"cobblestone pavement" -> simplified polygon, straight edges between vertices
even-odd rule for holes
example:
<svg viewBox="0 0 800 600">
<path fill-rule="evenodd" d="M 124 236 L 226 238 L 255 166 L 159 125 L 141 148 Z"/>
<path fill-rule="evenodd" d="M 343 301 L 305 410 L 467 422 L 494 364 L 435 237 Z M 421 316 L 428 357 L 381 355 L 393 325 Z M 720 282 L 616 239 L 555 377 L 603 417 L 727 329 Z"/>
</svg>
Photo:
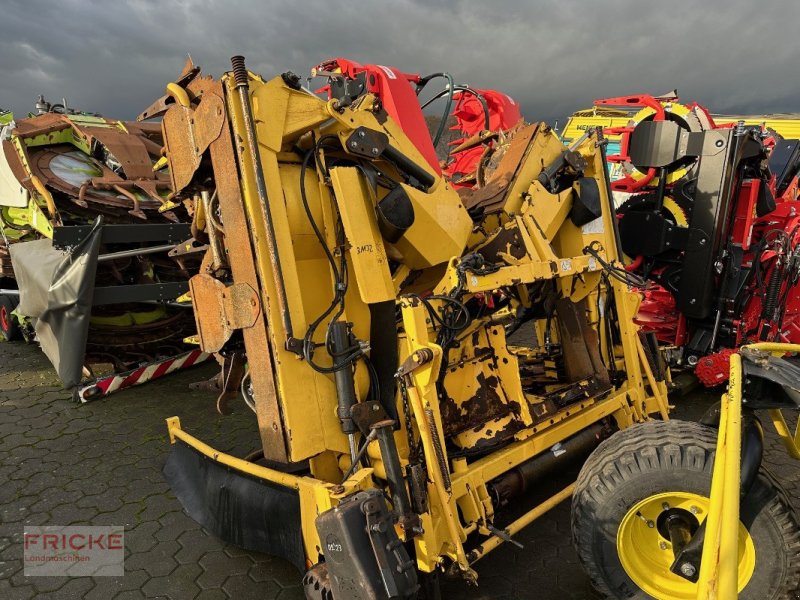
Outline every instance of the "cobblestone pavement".
<svg viewBox="0 0 800 600">
<path fill-rule="evenodd" d="M 0 599 L 9 600 L 34 598 L 98 600 L 139 598 L 198 599 L 302 599 L 298 573 L 288 562 L 222 544 L 185 515 L 160 473 L 168 450 L 164 418 L 180 414 L 184 428 L 216 447 L 241 456 L 258 446 L 254 417 L 241 405 L 233 416 L 219 418 L 209 395 L 188 391 L 189 383 L 212 376 L 214 368 L 208 365 L 80 407 L 60 387 L 46 359 L 36 347 L 19 344 L 0 344 L 0 575 Z M 525 547 L 522 551 L 506 544 L 479 563 L 480 587 L 470 588 L 459 582 L 445 582 L 444 598 L 483 599 L 535 598 L 539 600 L 596 599 L 569 543 L 569 507 L 565 503 L 523 531 L 517 538 Z M 23 576 L 21 537 L 24 525 L 125 525 L 125 577 L 71 578 Z M 793 465 L 773 437 L 769 439 L 766 460 L 784 482 L 796 505 L 800 507 L 800 468 Z M 681 412 L 693 417 L 714 399 L 702 394 L 681 402 Z"/>
</svg>

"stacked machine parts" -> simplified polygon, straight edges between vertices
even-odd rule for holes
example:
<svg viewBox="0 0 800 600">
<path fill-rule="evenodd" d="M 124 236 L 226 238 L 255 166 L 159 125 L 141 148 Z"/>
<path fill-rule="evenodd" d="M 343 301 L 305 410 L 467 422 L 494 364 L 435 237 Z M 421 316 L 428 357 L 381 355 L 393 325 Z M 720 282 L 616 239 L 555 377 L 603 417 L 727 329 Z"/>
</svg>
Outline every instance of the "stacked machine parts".
<svg viewBox="0 0 800 600">
<path fill-rule="evenodd" d="M 2 126 L 2 152 L 0 160 L 0 331 L 5 340 L 38 339 L 66 387 L 73 388 L 78 399 L 86 400 L 205 359 L 208 355 L 185 344 L 183 339 L 195 332 L 190 310 L 173 302 L 188 290 L 188 280 L 199 262 L 175 244 L 191 238 L 190 216 L 183 205 L 170 202 L 170 182 L 162 152 L 161 129 L 158 125 L 119 121 L 71 109 L 65 103 L 52 105 L 40 97 L 35 112 L 20 120 L 7 113 Z"/>
</svg>

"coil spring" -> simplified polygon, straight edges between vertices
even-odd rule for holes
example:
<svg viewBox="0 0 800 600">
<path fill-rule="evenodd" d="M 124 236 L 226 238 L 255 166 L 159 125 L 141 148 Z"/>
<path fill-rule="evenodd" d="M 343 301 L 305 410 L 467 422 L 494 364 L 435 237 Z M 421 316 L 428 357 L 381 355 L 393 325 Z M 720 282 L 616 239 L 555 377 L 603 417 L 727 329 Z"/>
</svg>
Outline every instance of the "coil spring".
<svg viewBox="0 0 800 600">
<path fill-rule="evenodd" d="M 245 56 L 237 55 L 231 58 L 231 62 L 233 71 L 234 79 L 237 85 L 247 85 L 248 81 L 247 70 L 245 66 Z"/>
<path fill-rule="evenodd" d="M 772 272 L 766 290 L 762 318 L 766 320 L 772 320 L 777 304 L 777 299 L 782 280 L 782 270 L 779 264 L 776 263 L 775 267 Z"/>
<path fill-rule="evenodd" d="M 436 427 L 436 423 L 433 412 L 430 408 L 425 408 L 424 411 L 428 423 L 439 468 L 444 481 L 445 488 L 449 492 L 452 486 L 451 481 L 449 467 L 446 460 L 439 435 Z"/>
</svg>

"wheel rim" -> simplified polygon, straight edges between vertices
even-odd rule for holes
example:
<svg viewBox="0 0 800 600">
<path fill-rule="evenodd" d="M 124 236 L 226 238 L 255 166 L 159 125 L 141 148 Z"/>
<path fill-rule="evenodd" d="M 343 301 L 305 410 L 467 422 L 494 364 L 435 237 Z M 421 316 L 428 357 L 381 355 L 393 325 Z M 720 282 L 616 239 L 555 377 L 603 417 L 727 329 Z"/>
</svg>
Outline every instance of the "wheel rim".
<svg viewBox="0 0 800 600">
<path fill-rule="evenodd" d="M 680 510 L 694 516 L 699 525 L 707 516 L 709 499 L 691 492 L 669 492 L 651 496 L 634 505 L 621 521 L 617 534 L 617 552 L 623 568 L 632 581 L 645 592 L 659 600 L 695 600 L 697 591 L 697 585 L 671 572 L 670 567 L 675 560 L 670 539 L 659 525 L 659 518 L 668 510 Z M 755 548 L 751 537 L 745 526 L 739 522 L 739 566 L 738 591 L 742 590 L 751 579 L 755 566 Z"/>
</svg>

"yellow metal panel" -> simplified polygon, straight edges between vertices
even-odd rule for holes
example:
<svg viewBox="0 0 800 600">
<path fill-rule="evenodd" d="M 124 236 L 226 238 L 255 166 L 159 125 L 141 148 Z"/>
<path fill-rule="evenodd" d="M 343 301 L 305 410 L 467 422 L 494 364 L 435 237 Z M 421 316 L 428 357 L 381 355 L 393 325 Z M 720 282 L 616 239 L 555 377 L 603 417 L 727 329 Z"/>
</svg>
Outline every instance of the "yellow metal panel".
<svg viewBox="0 0 800 600">
<path fill-rule="evenodd" d="M 771 115 L 759 116 L 745 116 L 739 117 L 735 116 L 713 115 L 714 120 L 718 125 L 738 123 L 739 120 L 743 120 L 746 125 L 759 125 L 775 131 L 784 138 L 789 139 L 800 139 L 800 118 L 777 118 Z"/>
<path fill-rule="evenodd" d="M 394 287 L 383 242 L 377 225 L 374 200 L 366 182 L 358 169 L 353 167 L 330 168 L 330 176 L 349 247 L 348 256 L 354 271 L 362 301 L 368 304 L 391 300 L 395 298 Z"/>
<path fill-rule="evenodd" d="M 472 219 L 460 202 L 457 193 L 447 185 L 441 185 L 434 191 L 426 193 L 406 185 L 400 184 L 410 199 L 414 213 L 414 222 L 395 245 L 402 255 L 406 264 L 412 268 L 419 269 L 434 266 L 445 262 L 461 254 L 472 229 Z"/>
<path fill-rule="evenodd" d="M 584 134 L 586 130 L 598 127 L 606 128 L 619 127 L 625 127 L 628 123 L 630 118 L 626 113 L 618 116 L 574 116 L 570 117 L 561 132 L 561 136 L 565 143 L 579 138 Z M 612 140 L 617 141 L 620 136 L 608 136 Z"/>
</svg>

